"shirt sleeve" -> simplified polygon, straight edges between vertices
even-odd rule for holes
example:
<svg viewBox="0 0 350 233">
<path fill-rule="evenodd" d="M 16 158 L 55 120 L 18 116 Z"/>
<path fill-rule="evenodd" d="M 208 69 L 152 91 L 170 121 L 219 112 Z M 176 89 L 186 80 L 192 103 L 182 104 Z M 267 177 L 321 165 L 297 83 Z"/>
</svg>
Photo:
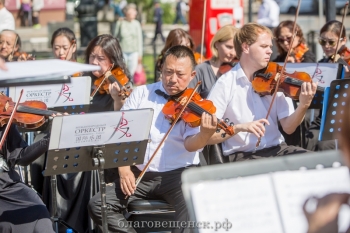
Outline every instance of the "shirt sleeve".
<svg viewBox="0 0 350 233">
<path fill-rule="evenodd" d="M 277 113 L 278 119 L 280 120 L 293 114 L 295 110 L 293 102 L 291 98 L 290 97 L 286 97 L 283 93 L 279 92 L 278 94 L 277 92 L 277 98 L 276 100 L 278 112 Z"/>
<path fill-rule="evenodd" d="M 138 109 L 141 97 L 142 87 L 141 85 L 141 87 L 137 87 L 132 91 L 130 95 L 126 100 L 124 104 L 121 109 L 122 110 L 129 110 Z"/>
<path fill-rule="evenodd" d="M 216 112 L 215 114 L 218 119 L 222 118 L 226 110 L 228 104 L 231 100 L 230 99 L 230 92 L 235 91 L 233 90 L 232 89 L 232 79 L 235 77 L 231 77 L 235 74 L 231 71 L 229 71 L 222 76 L 220 77 L 211 90 L 209 94 L 207 99 L 212 101 L 213 103 L 216 108 Z"/>
</svg>

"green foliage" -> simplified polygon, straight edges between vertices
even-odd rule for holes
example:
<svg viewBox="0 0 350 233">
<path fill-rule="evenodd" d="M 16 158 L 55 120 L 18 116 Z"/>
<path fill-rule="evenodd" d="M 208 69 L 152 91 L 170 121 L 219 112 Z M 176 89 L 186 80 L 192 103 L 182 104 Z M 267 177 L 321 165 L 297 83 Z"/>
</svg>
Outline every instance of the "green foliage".
<svg viewBox="0 0 350 233">
<path fill-rule="evenodd" d="M 147 23 L 155 23 L 153 22 L 154 10 L 154 0 L 130 0 L 127 2 L 132 3 L 134 3 L 140 7 L 142 8 L 142 12 L 146 14 L 146 19 Z M 161 9 L 162 7 L 164 13 L 163 16 L 163 23 L 168 24 L 172 24 L 175 18 L 175 5 L 171 3 L 161 3 Z"/>
<path fill-rule="evenodd" d="M 153 83 L 154 81 L 154 70 L 155 66 L 154 63 L 153 55 L 144 55 L 143 58 L 143 65 L 146 73 L 147 79 L 147 83 Z"/>
</svg>

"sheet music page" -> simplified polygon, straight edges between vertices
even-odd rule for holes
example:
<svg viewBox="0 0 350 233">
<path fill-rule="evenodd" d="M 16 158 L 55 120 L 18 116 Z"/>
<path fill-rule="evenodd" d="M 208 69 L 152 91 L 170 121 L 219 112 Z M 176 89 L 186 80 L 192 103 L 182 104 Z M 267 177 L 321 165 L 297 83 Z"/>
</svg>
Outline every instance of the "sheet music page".
<svg viewBox="0 0 350 233">
<path fill-rule="evenodd" d="M 45 60 L 41 60 L 21 62 L 10 62 L 6 63 L 8 70 L 6 71 L 0 70 L 0 78 L 5 78 L 9 79 L 22 78 L 37 77 L 49 75 L 63 76 L 67 75 L 71 75 L 77 72 L 88 71 L 100 70 L 100 67 L 95 65 L 83 64 L 75 62 L 65 61 L 57 59 L 49 59 Z"/>
<path fill-rule="evenodd" d="M 265 233 L 276 233 L 283 232 L 276 202 L 273 190 L 272 180 L 269 174 L 214 181 L 209 181 L 196 184 L 191 189 L 192 198 L 199 232 L 229 232 L 250 233 L 254 232 Z"/>
<path fill-rule="evenodd" d="M 328 168 L 317 170 L 293 171 L 276 172 L 272 175 L 274 182 L 277 197 L 281 213 L 284 228 L 286 233 L 303 233 L 307 232 L 307 222 L 302 209 L 304 203 L 310 196 L 320 197 L 333 192 L 350 192 L 350 186 L 349 171 L 347 167 L 341 167 L 339 168 Z"/>
</svg>

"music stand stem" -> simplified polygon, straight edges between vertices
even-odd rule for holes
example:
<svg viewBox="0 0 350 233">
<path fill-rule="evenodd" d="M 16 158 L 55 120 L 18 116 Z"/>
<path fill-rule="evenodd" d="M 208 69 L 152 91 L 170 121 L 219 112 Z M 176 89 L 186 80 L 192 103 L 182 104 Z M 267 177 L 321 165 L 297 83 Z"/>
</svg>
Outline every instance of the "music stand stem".
<svg viewBox="0 0 350 233">
<path fill-rule="evenodd" d="M 93 158 L 93 164 L 98 167 L 99 175 L 100 187 L 101 203 L 101 207 L 102 225 L 103 233 L 108 233 L 107 213 L 106 196 L 106 185 L 104 177 L 104 170 L 105 160 L 103 156 L 103 152 L 101 148 L 95 147 L 95 154 L 94 152 L 95 158 Z"/>
</svg>

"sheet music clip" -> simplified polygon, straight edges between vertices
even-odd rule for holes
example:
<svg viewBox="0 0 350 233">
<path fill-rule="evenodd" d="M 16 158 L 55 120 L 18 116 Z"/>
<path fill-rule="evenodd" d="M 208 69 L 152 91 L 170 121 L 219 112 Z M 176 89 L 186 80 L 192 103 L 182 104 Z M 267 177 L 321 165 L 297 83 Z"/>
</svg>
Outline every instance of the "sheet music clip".
<svg viewBox="0 0 350 233">
<path fill-rule="evenodd" d="M 121 166 L 130 166 L 143 163 L 153 116 L 153 109 L 142 109 L 119 112 L 109 112 L 85 114 L 80 115 L 58 116 L 53 119 L 51 135 L 44 176 L 51 176 L 55 178 L 57 174 L 74 173 L 84 171 L 98 170 L 99 174 L 101 201 L 102 226 L 103 232 L 108 232 L 107 220 L 106 189 L 106 185 L 104 179 L 104 169 L 120 167 Z M 56 200 L 54 197 L 52 201 L 54 219 L 59 219 L 57 215 L 57 205 Z M 51 179 L 53 183 L 51 189 L 53 194 L 52 196 L 56 195 L 56 185 L 55 180 Z M 58 222 L 55 222 L 56 230 L 58 227 Z M 97 118 L 100 122 L 95 122 Z M 142 115 L 142 120 L 139 119 Z"/>
</svg>

